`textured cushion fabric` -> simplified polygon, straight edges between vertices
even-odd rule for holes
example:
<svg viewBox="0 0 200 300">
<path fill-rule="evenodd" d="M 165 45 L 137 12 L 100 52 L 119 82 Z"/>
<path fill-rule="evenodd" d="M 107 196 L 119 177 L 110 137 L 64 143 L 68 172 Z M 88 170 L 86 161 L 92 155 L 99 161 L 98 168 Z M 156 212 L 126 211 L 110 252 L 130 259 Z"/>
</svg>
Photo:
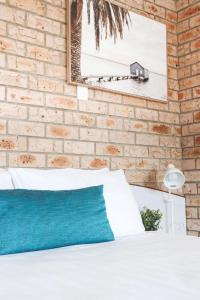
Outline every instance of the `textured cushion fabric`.
<svg viewBox="0 0 200 300">
<path fill-rule="evenodd" d="M 13 182 L 12 184 L 12 179 L 10 173 L 6 170 L 1 170 L 0 173 L 0 190 L 5 189 L 14 189 Z"/>
<path fill-rule="evenodd" d="M 68 191 L 7 190 L 0 191 L 0 254 L 7 254 L 47 249 L 78 244 L 85 244 L 112 241 L 114 237 L 107 218 L 103 193 L 103 186 L 98 186 L 83 189 Z"/>
<path fill-rule="evenodd" d="M 52 190 L 67 190 L 69 189 L 67 181 L 70 176 L 77 178 L 76 182 L 82 182 L 83 178 L 90 176 L 95 177 L 100 174 L 104 174 L 109 172 L 109 168 L 105 168 L 98 170 L 86 170 L 69 168 L 44 170 L 31 168 L 9 168 L 8 170 L 12 178 L 13 183 L 15 188 L 21 189 Z"/>
</svg>

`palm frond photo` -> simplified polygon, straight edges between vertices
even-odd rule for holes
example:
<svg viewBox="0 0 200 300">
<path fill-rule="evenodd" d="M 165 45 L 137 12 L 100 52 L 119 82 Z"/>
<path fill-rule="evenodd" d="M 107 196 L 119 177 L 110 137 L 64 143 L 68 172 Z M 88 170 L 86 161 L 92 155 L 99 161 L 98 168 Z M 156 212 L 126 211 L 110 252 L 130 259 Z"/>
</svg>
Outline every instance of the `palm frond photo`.
<svg viewBox="0 0 200 300">
<path fill-rule="evenodd" d="M 83 83 L 97 88 L 101 88 L 160 100 L 166 100 L 167 96 L 167 58 L 166 47 L 166 25 L 133 12 L 108 0 L 71 0 L 70 15 L 71 29 L 70 33 L 71 45 L 71 81 L 77 83 Z"/>
</svg>

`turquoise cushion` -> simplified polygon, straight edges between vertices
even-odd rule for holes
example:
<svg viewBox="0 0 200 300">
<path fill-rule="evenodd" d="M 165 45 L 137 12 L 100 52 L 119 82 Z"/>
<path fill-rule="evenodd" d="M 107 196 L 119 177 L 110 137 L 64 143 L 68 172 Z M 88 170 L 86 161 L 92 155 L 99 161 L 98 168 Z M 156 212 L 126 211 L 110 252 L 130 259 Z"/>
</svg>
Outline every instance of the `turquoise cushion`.
<svg viewBox="0 0 200 300">
<path fill-rule="evenodd" d="M 107 218 L 103 193 L 103 186 L 97 186 L 77 190 L 67 191 L 48 191 L 26 190 L 0 190 L 0 254 L 7 254 L 47 249 L 78 244 L 85 244 L 112 241 L 114 237 Z"/>
</svg>

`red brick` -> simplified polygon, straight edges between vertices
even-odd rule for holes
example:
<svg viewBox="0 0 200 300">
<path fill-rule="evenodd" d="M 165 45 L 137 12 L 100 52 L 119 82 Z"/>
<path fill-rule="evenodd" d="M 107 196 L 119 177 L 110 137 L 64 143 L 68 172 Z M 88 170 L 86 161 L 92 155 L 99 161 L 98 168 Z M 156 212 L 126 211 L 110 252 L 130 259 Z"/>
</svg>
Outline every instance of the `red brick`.
<svg viewBox="0 0 200 300">
<path fill-rule="evenodd" d="M 182 132 L 183 136 L 188 135 L 200 134 L 200 123 L 193 123 L 195 124 L 184 125 L 182 128 Z"/>
<path fill-rule="evenodd" d="M 89 114 L 74 112 L 65 112 L 65 124 L 74 125 L 78 125 L 86 127 L 95 127 L 96 117 L 90 114 Z"/>
<path fill-rule="evenodd" d="M 178 11 L 178 16 L 179 20 L 182 20 L 193 16 L 199 13 L 200 11 L 200 4 L 198 3 L 194 5 L 186 8 L 183 10 L 179 12 Z"/>
<path fill-rule="evenodd" d="M 172 0 L 164 0 L 166 1 L 160 0 L 155 0 L 155 4 L 159 4 L 158 5 L 174 11 L 176 11 L 176 3 Z"/>
<path fill-rule="evenodd" d="M 77 139 L 78 137 L 78 128 L 74 127 L 67 126 L 61 125 L 47 125 L 47 136 L 50 137 L 58 138 L 69 139 Z"/>
<path fill-rule="evenodd" d="M 195 159 L 185 159 L 184 161 L 183 159 L 182 165 L 182 169 L 185 170 L 195 169 Z"/>
<path fill-rule="evenodd" d="M 176 28 L 176 26 L 177 28 L 176 23 L 172 23 L 171 21 L 166 21 L 165 23 L 167 27 L 167 31 L 172 33 L 176 33 L 177 32 Z M 170 19 L 170 16 L 169 17 Z"/>
<path fill-rule="evenodd" d="M 151 3 L 145 2 L 144 5 L 145 11 L 147 11 L 147 12 L 160 17 L 165 18 L 165 10 L 164 8 Z"/>
<path fill-rule="evenodd" d="M 167 41 L 168 43 L 173 45 L 177 45 L 177 35 L 173 33 L 170 33 L 170 31 L 167 35 Z"/>
<path fill-rule="evenodd" d="M 196 52 L 180 57 L 179 60 L 179 65 L 181 66 L 185 66 L 197 63 L 200 61 L 200 53 Z"/>
<path fill-rule="evenodd" d="M 200 122 L 200 111 L 196 111 L 198 112 L 194 112 L 194 121 L 199 122 Z"/>
<path fill-rule="evenodd" d="M 89 142 L 71 141 L 65 141 L 64 144 L 64 153 L 68 153 L 84 155 L 84 154 L 89 155 L 95 154 L 95 144 L 93 142 Z"/>
<path fill-rule="evenodd" d="M 189 42 L 187 41 L 191 41 L 200 35 L 200 27 L 198 28 L 199 27 L 195 28 L 194 28 L 181 34 L 180 34 L 178 38 L 179 44 Z"/>
<path fill-rule="evenodd" d="M 123 120 L 118 118 L 103 116 L 97 116 L 97 127 L 100 128 L 106 128 L 115 129 L 119 129 L 119 130 L 123 128 Z"/>
<path fill-rule="evenodd" d="M 178 78 L 181 79 L 186 78 L 184 77 L 189 77 L 191 74 L 191 66 L 185 66 L 187 67 L 179 68 L 178 73 Z"/>
<path fill-rule="evenodd" d="M 196 76 L 194 76 L 189 78 L 180 80 L 179 83 L 180 89 L 185 89 L 197 86 L 199 86 L 200 79 L 200 75 Z"/>
<path fill-rule="evenodd" d="M 112 157 L 111 162 L 111 169 L 135 169 L 135 158 L 118 157 Z"/>
<path fill-rule="evenodd" d="M 192 51 L 196 51 L 196 50 L 200 49 L 200 39 L 196 40 L 191 43 L 191 49 Z"/>
<path fill-rule="evenodd" d="M 103 144 L 97 143 L 96 146 L 96 154 L 99 155 L 105 155 L 118 156 L 122 156 L 123 154 L 123 150 L 122 146 L 113 144 Z"/>
<path fill-rule="evenodd" d="M 177 49 L 178 47 L 178 53 L 180 57 L 184 55 L 186 55 L 190 54 L 191 50 L 189 41 L 188 43 L 186 43 L 179 45 L 178 45 Z M 183 62 L 182 63 L 183 65 Z"/>
<path fill-rule="evenodd" d="M 187 207 L 186 210 L 186 217 L 189 218 L 194 219 L 198 217 L 198 212 L 197 208 L 189 207 Z"/>
<path fill-rule="evenodd" d="M 176 22 L 177 18 L 177 13 L 176 12 L 168 11 L 167 10 L 166 16 L 169 21 Z"/>
<path fill-rule="evenodd" d="M 187 137 L 182 137 L 181 142 L 182 149 L 183 148 L 193 147 L 194 145 L 194 137 L 192 136 L 185 136 Z"/>
<path fill-rule="evenodd" d="M 190 18 L 189 23 L 190 21 L 190 27 L 192 28 L 200 25 L 200 15 L 196 15 L 198 16 L 193 16 L 195 17 Z"/>
<path fill-rule="evenodd" d="M 189 113 L 184 113 L 183 115 L 183 112 L 180 116 L 180 120 L 181 124 L 186 124 L 193 123 L 193 112 L 187 112 Z"/>
<path fill-rule="evenodd" d="M 46 105 L 52 107 L 64 109 L 76 110 L 77 108 L 77 100 L 70 97 L 58 95 L 47 94 L 46 97 Z"/>
<path fill-rule="evenodd" d="M 100 156 L 99 157 L 95 156 L 91 157 L 87 156 L 82 156 L 81 159 L 81 168 L 92 169 L 100 169 L 102 168 L 109 167 L 109 159 L 108 157 L 104 157 Z"/>
<path fill-rule="evenodd" d="M 12 167 L 37 167 L 41 168 L 45 167 L 45 155 L 43 154 L 39 154 L 28 152 L 30 153 L 10 153 L 9 156 L 9 166 Z"/>
<path fill-rule="evenodd" d="M 126 130 L 131 131 L 136 131 L 143 132 L 147 131 L 147 124 L 148 126 L 147 122 L 144 122 L 135 120 L 131 120 L 127 119 L 128 120 L 124 120 L 124 126 Z"/>
<path fill-rule="evenodd" d="M 183 149 L 183 158 L 199 158 L 200 156 L 200 147 L 195 147 L 197 148 L 189 148 Z"/>
<path fill-rule="evenodd" d="M 178 22 L 177 27 L 177 33 L 179 33 L 183 32 L 187 30 L 189 30 L 190 26 L 189 25 L 189 20 L 185 20 L 181 22 Z"/>
<path fill-rule="evenodd" d="M 188 90 L 180 91 L 178 94 L 178 100 L 184 100 L 182 101 L 187 100 L 188 100 L 192 98 L 192 90 L 190 89 L 186 89 Z"/>
<path fill-rule="evenodd" d="M 196 87 L 194 88 L 193 89 L 193 94 L 194 98 L 196 98 L 200 97 L 200 87 Z M 200 102 L 199 100 L 195 100 L 199 102 Z"/>
<path fill-rule="evenodd" d="M 53 168 L 67 168 L 69 167 L 78 168 L 80 167 L 79 162 L 79 158 L 78 156 L 62 155 L 48 155 L 47 164 L 48 167 Z"/>
<path fill-rule="evenodd" d="M 184 8 L 185 7 L 187 7 L 189 3 L 188 0 L 177 0 L 176 3 L 176 7 L 178 11 Z"/>
<path fill-rule="evenodd" d="M 195 139 L 195 146 L 200 146 L 200 136 L 196 136 Z"/>
<path fill-rule="evenodd" d="M 177 47 L 173 45 L 169 44 L 167 46 L 167 51 L 168 55 L 176 56 L 177 54 Z"/>
<path fill-rule="evenodd" d="M 194 65 L 192 65 L 192 75 L 195 75 L 200 74 L 200 62 Z"/>
</svg>

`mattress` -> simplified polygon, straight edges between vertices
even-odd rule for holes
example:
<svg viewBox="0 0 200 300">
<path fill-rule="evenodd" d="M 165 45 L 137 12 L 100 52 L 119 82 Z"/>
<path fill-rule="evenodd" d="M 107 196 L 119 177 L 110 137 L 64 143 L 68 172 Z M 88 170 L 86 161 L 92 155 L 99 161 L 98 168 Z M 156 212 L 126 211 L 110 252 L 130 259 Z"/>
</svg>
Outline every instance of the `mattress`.
<svg viewBox="0 0 200 300">
<path fill-rule="evenodd" d="M 22 254 L 10 255 L 0 257 L 0 299 L 5 300 L 103 300 L 191 300 L 200 299 L 200 239 L 192 237 L 167 235 L 158 233 L 140 234 L 142 235 L 130 236 L 113 242 L 97 244 L 67 247 L 51 250 L 34 252 Z"/>
</svg>

